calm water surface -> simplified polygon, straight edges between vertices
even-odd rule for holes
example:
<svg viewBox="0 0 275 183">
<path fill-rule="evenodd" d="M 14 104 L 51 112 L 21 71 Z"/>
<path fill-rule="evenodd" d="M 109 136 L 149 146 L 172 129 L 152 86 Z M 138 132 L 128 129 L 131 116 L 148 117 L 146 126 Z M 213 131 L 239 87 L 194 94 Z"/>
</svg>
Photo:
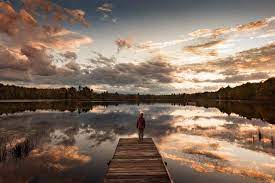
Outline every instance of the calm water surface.
<svg viewBox="0 0 275 183">
<path fill-rule="evenodd" d="M 275 182 L 275 146 L 272 140 L 272 135 L 275 139 L 275 128 L 273 116 L 270 112 L 274 112 L 273 107 L 263 106 L 258 111 L 254 111 L 255 105 L 247 105 L 241 108 L 245 113 L 224 112 L 224 107 L 222 110 L 214 107 L 162 104 L 122 104 L 117 105 L 101 103 L 77 103 L 73 105 L 59 102 L 12 102 L 0 103 L 0 182 L 101 182 L 107 169 L 107 162 L 111 159 L 118 141 L 119 137 L 137 137 L 135 126 L 135 121 L 139 111 L 144 111 L 147 127 L 145 133 L 146 137 L 153 137 L 163 157 L 168 164 L 169 172 L 175 182 Z M 230 111 L 237 109 L 234 105 Z"/>
</svg>

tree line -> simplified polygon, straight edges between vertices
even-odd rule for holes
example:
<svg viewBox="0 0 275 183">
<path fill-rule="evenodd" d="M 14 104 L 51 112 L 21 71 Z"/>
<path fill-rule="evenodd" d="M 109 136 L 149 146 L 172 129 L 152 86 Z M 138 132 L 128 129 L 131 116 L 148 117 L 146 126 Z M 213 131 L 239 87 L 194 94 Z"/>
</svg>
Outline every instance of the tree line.
<svg viewBox="0 0 275 183">
<path fill-rule="evenodd" d="M 23 87 L 12 85 L 4 85 L 0 83 L 0 100 L 19 99 L 58 99 L 81 100 L 91 100 L 114 101 L 188 101 L 209 99 L 212 100 L 264 100 L 275 101 L 275 78 L 271 78 L 263 82 L 257 83 L 246 83 L 242 85 L 234 87 L 229 87 L 221 88 L 217 91 L 213 92 L 208 92 L 189 94 L 184 93 L 176 94 L 159 95 L 147 94 L 124 94 L 104 92 L 100 93 L 98 92 L 94 92 L 94 90 L 87 87 L 88 86 L 82 87 L 80 86 L 77 88 L 72 87 L 68 88 L 50 88 L 46 89 L 38 88 L 31 88 Z"/>
<path fill-rule="evenodd" d="M 214 92 L 207 92 L 191 94 L 187 94 L 185 97 L 189 100 L 196 99 L 194 100 L 203 99 L 226 100 L 244 100 L 271 101 L 275 101 L 275 78 L 268 78 L 270 79 L 263 81 L 265 82 L 253 83 L 246 83 L 239 86 L 233 87 L 232 88 L 228 86 L 224 88 L 220 88 L 218 91 Z"/>
</svg>

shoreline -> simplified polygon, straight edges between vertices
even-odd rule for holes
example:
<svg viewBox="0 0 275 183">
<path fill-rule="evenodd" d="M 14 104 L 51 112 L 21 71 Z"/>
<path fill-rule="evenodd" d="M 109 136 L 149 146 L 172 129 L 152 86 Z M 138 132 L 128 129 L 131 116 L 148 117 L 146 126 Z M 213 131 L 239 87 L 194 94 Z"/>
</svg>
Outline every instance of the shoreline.
<svg viewBox="0 0 275 183">
<path fill-rule="evenodd" d="M 0 103 L 16 103 L 38 102 L 61 102 L 66 101 L 83 102 L 87 102 L 98 103 L 102 102 L 111 103 L 122 103 L 126 102 L 137 103 L 184 103 L 188 104 L 192 103 L 205 101 L 206 102 L 221 102 L 228 103 L 226 102 L 241 103 L 249 103 L 254 104 L 252 103 L 269 104 L 275 102 L 271 100 L 223 100 L 211 99 L 207 99 L 179 100 L 168 100 L 164 99 L 144 100 L 101 100 L 81 99 L 8 99 L 6 100 L 0 100 Z"/>
</svg>

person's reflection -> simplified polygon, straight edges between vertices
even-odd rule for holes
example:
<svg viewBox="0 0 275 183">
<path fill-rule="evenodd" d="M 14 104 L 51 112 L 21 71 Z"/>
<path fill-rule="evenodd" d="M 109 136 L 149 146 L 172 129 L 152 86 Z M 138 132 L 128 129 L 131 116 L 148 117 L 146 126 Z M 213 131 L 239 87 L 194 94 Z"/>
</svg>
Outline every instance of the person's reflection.
<svg viewBox="0 0 275 183">
<path fill-rule="evenodd" d="M 259 142 L 263 141 L 262 140 L 262 134 L 259 128 L 258 130 L 258 134 Z"/>
</svg>

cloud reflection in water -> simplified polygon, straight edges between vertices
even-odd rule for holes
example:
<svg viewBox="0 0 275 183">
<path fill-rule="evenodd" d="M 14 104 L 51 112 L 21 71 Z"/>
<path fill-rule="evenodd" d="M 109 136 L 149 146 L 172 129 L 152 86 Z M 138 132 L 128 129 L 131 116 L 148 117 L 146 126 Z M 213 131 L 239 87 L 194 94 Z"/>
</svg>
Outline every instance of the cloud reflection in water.
<svg viewBox="0 0 275 183">
<path fill-rule="evenodd" d="M 64 176 L 79 181 L 90 181 L 101 182 L 107 167 L 106 163 L 111 158 L 119 137 L 131 137 L 136 136 L 135 122 L 139 111 L 143 111 L 147 122 L 146 135 L 154 138 L 163 156 L 175 163 L 167 164 L 176 183 L 181 180 L 181 174 L 188 176 L 182 165 L 187 166 L 206 175 L 210 173 L 233 175 L 248 177 L 258 180 L 269 182 L 273 181 L 275 173 L 273 163 L 275 165 L 274 150 L 271 146 L 270 136 L 275 136 L 275 126 L 258 119 L 247 119 L 232 113 L 230 115 L 221 112 L 217 109 L 191 106 L 176 106 L 168 104 L 136 105 L 120 104 L 122 105 L 94 106 L 84 113 L 80 113 L 75 110 L 68 112 L 45 110 L 41 110 L 34 112 L 24 112 L 0 117 L 0 130 L 2 135 L 9 137 L 13 136 L 18 139 L 26 137 L 30 138 L 34 137 L 38 138 L 37 147 L 21 163 L 20 169 L 15 161 L 11 160 L 1 167 L 0 176 L 6 181 L 14 180 L 10 175 L 16 174 L 26 181 L 35 178 L 39 180 L 43 179 L 51 181 L 63 180 Z M 262 141 L 256 140 L 259 130 L 262 134 Z M 176 172 L 174 168 L 180 169 L 180 173 Z M 255 135 L 255 143 L 251 140 Z M 28 170 L 35 170 L 31 174 Z M 216 179 L 217 183 L 223 179 Z"/>
</svg>

